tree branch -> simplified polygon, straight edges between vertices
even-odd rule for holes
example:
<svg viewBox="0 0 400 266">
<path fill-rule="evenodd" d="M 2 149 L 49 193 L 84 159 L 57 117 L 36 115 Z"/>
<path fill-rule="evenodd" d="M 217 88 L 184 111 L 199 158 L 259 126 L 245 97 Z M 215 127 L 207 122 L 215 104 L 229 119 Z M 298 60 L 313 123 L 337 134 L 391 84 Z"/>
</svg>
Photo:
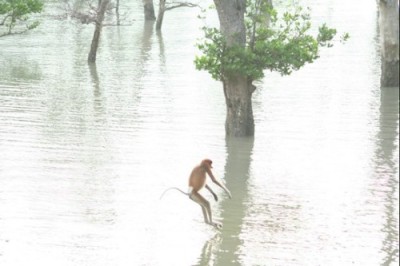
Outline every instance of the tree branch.
<svg viewBox="0 0 400 266">
<path fill-rule="evenodd" d="M 165 11 L 170 10 L 181 7 L 197 7 L 201 8 L 200 5 L 187 2 L 173 2 L 166 5 L 171 5 L 167 7 L 166 6 Z"/>
<path fill-rule="evenodd" d="M 5 24 L 5 22 L 7 19 L 8 18 L 12 16 L 10 15 L 6 15 L 3 20 L 4 21 L 0 22 L 0 24 L 1 26 Z"/>
</svg>

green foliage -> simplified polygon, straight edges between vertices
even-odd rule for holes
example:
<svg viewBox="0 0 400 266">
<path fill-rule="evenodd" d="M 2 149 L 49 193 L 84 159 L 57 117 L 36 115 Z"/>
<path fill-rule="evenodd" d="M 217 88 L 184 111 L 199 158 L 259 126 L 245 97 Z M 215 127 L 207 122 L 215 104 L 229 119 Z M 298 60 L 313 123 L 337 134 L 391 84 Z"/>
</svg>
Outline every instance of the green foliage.
<svg viewBox="0 0 400 266">
<path fill-rule="evenodd" d="M 327 27 L 326 24 L 323 24 L 319 29 L 319 33 L 317 37 L 317 40 L 320 44 L 322 46 L 332 47 L 334 45 L 330 42 L 336 34 L 337 33 L 336 29 L 332 29 Z"/>
<path fill-rule="evenodd" d="M 223 60 L 227 58 L 224 54 L 225 50 L 225 44 L 222 36 L 219 30 L 215 28 L 208 28 L 204 27 L 203 29 L 205 33 L 205 37 L 206 39 L 204 43 L 198 44 L 198 48 L 202 51 L 207 53 L 208 56 L 204 55 L 205 56 L 196 57 L 195 61 L 197 69 L 203 69 L 207 70 L 212 76 L 215 80 L 220 80 L 220 77 L 223 64 Z"/>
<path fill-rule="evenodd" d="M 320 27 L 316 36 L 312 35 L 310 17 L 309 13 L 298 7 L 293 12 L 284 12 L 280 17 L 277 13 L 267 1 L 254 1 L 248 1 L 245 24 L 247 38 L 245 46 L 236 45 L 228 47 L 220 31 L 215 28 L 204 28 L 205 38 L 202 42 L 197 45 L 202 55 L 195 58 L 196 69 L 208 71 L 214 79 L 222 80 L 224 74 L 235 73 L 239 73 L 247 76 L 252 80 L 260 79 L 264 77 L 264 70 L 276 71 L 284 75 L 288 75 L 304 66 L 307 63 L 311 63 L 319 57 L 319 47 L 332 47 L 332 41 L 336 34 L 336 29 L 330 28 L 324 24 Z M 344 35 L 343 40 L 347 39 L 349 35 Z"/>
<path fill-rule="evenodd" d="M 33 13 L 40 13 L 43 8 L 43 0 L 0 0 L 0 26 L 3 26 L 7 27 L 7 34 L 11 34 L 14 27 L 18 25 L 24 25 L 26 30 L 32 29 L 38 26 L 39 22 L 35 21 L 31 23 L 28 23 L 29 15 Z"/>
</svg>

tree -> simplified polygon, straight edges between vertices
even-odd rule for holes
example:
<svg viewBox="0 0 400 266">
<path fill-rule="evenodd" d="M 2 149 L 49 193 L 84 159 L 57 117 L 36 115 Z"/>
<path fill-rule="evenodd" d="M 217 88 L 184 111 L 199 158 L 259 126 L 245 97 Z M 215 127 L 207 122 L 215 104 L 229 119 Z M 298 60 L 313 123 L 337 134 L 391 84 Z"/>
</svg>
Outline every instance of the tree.
<svg viewBox="0 0 400 266">
<path fill-rule="evenodd" d="M 115 5 L 116 13 L 117 24 L 119 27 L 120 23 L 120 11 L 119 13 L 120 1 L 118 0 L 116 0 L 116 7 Z"/>
<path fill-rule="evenodd" d="M 43 8 L 43 4 L 42 0 L 0 0 L 0 26 L 4 26 L 7 28 L 5 33 L 3 34 L 0 33 L 0 36 L 11 34 L 13 33 L 12 30 L 16 27 L 19 27 L 19 31 L 15 32 L 14 33 L 22 33 L 32 29 L 39 25 L 39 21 L 28 22 L 30 14 L 35 13 L 40 13 Z"/>
<path fill-rule="evenodd" d="M 153 0 L 141 0 L 143 1 L 144 9 L 145 20 L 148 21 L 154 20 L 156 19 L 155 15 L 154 8 Z"/>
<path fill-rule="evenodd" d="M 381 85 L 385 87 L 390 86 L 399 86 L 399 5 L 398 0 L 379 0 L 379 23 L 380 29 L 381 51 Z"/>
<path fill-rule="evenodd" d="M 201 7 L 197 4 L 196 4 L 188 2 L 173 2 L 169 3 L 165 0 L 160 0 L 159 5 L 159 10 L 156 23 L 156 30 L 161 30 L 162 25 L 165 11 L 166 11 L 181 7 Z"/>
<path fill-rule="evenodd" d="M 319 57 L 319 47 L 324 46 L 331 47 L 333 38 L 336 34 L 336 30 L 323 25 L 319 29 L 318 33 L 315 37 L 309 33 L 311 28 L 310 15 L 298 6 L 291 12 L 285 12 L 279 17 L 270 0 L 214 0 L 220 23 L 220 29 L 204 27 L 205 35 L 205 40 L 197 46 L 203 54 L 195 59 L 196 69 L 208 71 L 214 79 L 222 81 L 227 109 L 225 128 L 227 136 L 254 136 L 254 121 L 252 107 L 252 95 L 256 88 L 253 82 L 264 77 L 264 70 L 277 71 L 283 75 L 288 75 L 293 71 L 299 69 L 307 63 L 311 63 Z M 345 34 L 344 39 L 349 36 Z"/>
<path fill-rule="evenodd" d="M 119 0 L 116 1 L 116 5 L 112 5 L 110 0 L 98 0 L 97 6 L 93 5 L 93 0 L 63 0 L 61 8 L 64 12 L 60 15 L 56 16 L 57 19 L 64 19 L 71 18 L 79 21 L 83 24 L 95 24 L 95 29 L 94 34 L 92 39 L 90 51 L 88 55 L 88 62 L 92 63 L 96 61 L 97 50 L 99 43 L 100 39 L 101 31 L 104 26 L 116 25 L 120 26 Z M 108 10 L 109 15 L 111 10 L 115 8 L 116 10 L 116 22 L 112 22 L 104 23 L 105 14 Z"/>
<path fill-rule="evenodd" d="M 110 0 L 99 0 L 99 7 L 97 12 L 96 21 L 95 31 L 93 37 L 91 45 L 91 48 L 88 57 L 88 61 L 89 63 L 93 63 L 96 61 L 96 57 L 98 45 L 100 37 L 101 30 L 103 25 L 104 15 Z"/>
</svg>

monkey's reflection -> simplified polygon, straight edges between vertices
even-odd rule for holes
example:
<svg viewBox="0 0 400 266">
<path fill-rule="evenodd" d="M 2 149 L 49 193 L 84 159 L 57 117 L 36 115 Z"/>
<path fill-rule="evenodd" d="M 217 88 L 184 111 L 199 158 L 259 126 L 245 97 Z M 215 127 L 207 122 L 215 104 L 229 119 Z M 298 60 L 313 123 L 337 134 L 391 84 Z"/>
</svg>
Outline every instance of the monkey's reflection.
<svg viewBox="0 0 400 266">
<path fill-rule="evenodd" d="M 197 264 L 194 265 L 198 266 L 206 266 L 213 265 L 214 263 L 216 251 L 220 246 L 222 238 L 220 232 L 217 232 L 214 236 L 207 241 L 205 243 L 203 246 L 200 258 Z"/>
<path fill-rule="evenodd" d="M 242 244 L 239 236 L 241 232 L 244 218 L 246 213 L 246 203 L 248 196 L 248 179 L 250 175 L 250 166 L 252 161 L 251 157 L 254 143 L 254 138 L 226 138 L 227 158 L 225 169 L 225 183 L 232 193 L 232 199 L 228 200 L 222 200 L 220 204 L 221 208 L 221 216 L 224 225 L 220 231 L 212 238 L 204 244 L 202 251 L 201 256 L 197 265 L 240 265 L 240 260 L 238 251 Z"/>
</svg>

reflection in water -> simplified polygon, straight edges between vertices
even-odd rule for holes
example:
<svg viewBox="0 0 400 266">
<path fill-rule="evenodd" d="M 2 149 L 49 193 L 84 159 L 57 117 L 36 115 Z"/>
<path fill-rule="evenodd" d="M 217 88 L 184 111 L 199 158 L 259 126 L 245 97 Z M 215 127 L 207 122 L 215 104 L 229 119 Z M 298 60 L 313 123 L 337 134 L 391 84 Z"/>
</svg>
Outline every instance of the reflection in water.
<svg viewBox="0 0 400 266">
<path fill-rule="evenodd" d="M 365 3 L 363 12 L 353 12 L 361 5 L 354 1 L 329 0 L 329 5 L 312 2 L 313 14 L 330 20 L 352 36 L 348 43 L 325 51 L 318 61 L 286 78 L 269 73 L 253 97 L 257 129 L 255 139 L 224 139 L 225 105 L 220 83 L 212 80 L 207 73 L 196 71 L 192 60 L 197 51 L 194 44 L 202 35 L 200 24 L 192 10 L 176 9 L 162 33 L 156 33 L 151 25 L 138 20 L 142 15 L 141 1 L 127 2 L 137 20 L 129 27 L 105 27 L 100 49 L 101 55 L 95 65 L 87 65 L 86 59 L 93 28 L 71 22 L 44 20 L 42 25 L 30 33 L 0 38 L 0 265 L 110 266 L 143 265 L 160 266 L 297 265 L 398 265 L 398 146 L 398 88 L 379 88 L 380 64 L 376 46 L 376 11 L 372 2 Z M 217 230 L 204 224 L 200 209 L 183 195 L 171 193 L 160 202 L 160 191 L 171 185 L 185 188 L 189 169 L 206 156 L 215 160 L 215 175 L 224 179 L 234 196 L 230 200 L 219 188 L 220 201 L 214 202 L 206 191 L 216 215 L 223 219 L 223 229 Z"/>
<path fill-rule="evenodd" d="M 22 79 L 28 82 L 32 82 L 39 81 L 43 75 L 40 66 L 37 62 L 29 62 L 25 59 L 21 60 L 21 59 L 10 58 L 6 60 L 1 58 L 0 64 L 3 66 L 0 72 L 0 80 L 4 82 L 11 82 L 15 80 Z"/>
<path fill-rule="evenodd" d="M 141 52 L 141 61 L 144 63 L 148 60 L 151 54 L 150 52 L 152 48 L 152 40 L 154 29 L 154 21 L 146 21 L 144 22 L 143 35 L 140 43 L 142 46 L 140 50 Z"/>
<path fill-rule="evenodd" d="M 94 63 L 88 63 L 88 65 L 90 72 L 91 79 L 93 86 L 93 102 L 94 114 L 96 122 L 97 123 L 101 124 L 105 124 L 106 123 L 105 114 L 104 97 L 103 87 L 101 85 L 100 79 L 97 70 L 97 65 Z"/>
<path fill-rule="evenodd" d="M 92 79 L 92 81 L 94 88 L 94 94 L 96 98 L 100 97 L 101 96 L 100 87 L 100 82 L 97 70 L 97 65 L 94 63 L 88 63 L 88 66 L 90 71 L 90 75 Z"/>
<path fill-rule="evenodd" d="M 204 246 L 203 246 L 199 260 L 195 265 L 198 266 L 203 266 L 218 265 L 214 263 L 216 262 L 215 256 L 220 248 L 222 238 L 220 232 L 217 232 L 214 237 L 205 242 Z"/>
<path fill-rule="evenodd" d="M 399 88 L 391 87 L 381 87 L 380 115 L 379 120 L 379 129 L 376 146 L 375 157 L 376 176 L 374 177 L 375 181 L 378 186 L 374 186 L 370 191 L 374 194 L 384 194 L 385 218 L 383 225 L 382 231 L 385 232 L 386 236 L 382 244 L 382 251 L 385 255 L 381 265 L 390 265 L 397 261 L 399 251 L 398 240 L 398 222 L 397 218 L 399 214 L 396 208 L 399 202 L 398 187 L 399 177 L 396 163 L 399 159 L 398 149 L 399 119 Z"/>
<path fill-rule="evenodd" d="M 160 65 L 159 63 L 160 71 L 161 73 L 165 73 L 166 63 L 165 53 L 165 49 L 164 45 L 163 36 L 161 31 L 157 31 L 156 33 L 159 46 L 159 53 Z"/>
<path fill-rule="evenodd" d="M 226 138 L 227 159 L 225 169 L 225 177 L 226 183 L 232 194 L 232 199 L 224 199 L 221 204 L 223 223 L 223 227 L 221 231 L 222 238 L 215 260 L 216 265 L 241 265 L 240 261 L 239 252 L 242 243 L 239 236 L 241 232 L 243 222 L 246 212 L 246 202 L 248 195 L 248 180 L 250 173 L 251 158 L 254 141 L 254 138 Z"/>
<path fill-rule="evenodd" d="M 221 230 L 217 232 L 215 236 L 205 242 L 197 265 L 201 266 L 214 265 L 241 265 L 239 254 L 239 250 L 242 243 L 239 236 L 242 230 L 242 226 L 246 211 L 246 202 L 248 195 L 248 181 L 251 162 L 251 156 L 254 142 L 254 138 L 226 138 L 227 161 L 225 167 L 225 181 L 226 185 L 232 194 L 232 199 L 225 197 L 221 199 L 221 215 L 223 226 Z"/>
</svg>

